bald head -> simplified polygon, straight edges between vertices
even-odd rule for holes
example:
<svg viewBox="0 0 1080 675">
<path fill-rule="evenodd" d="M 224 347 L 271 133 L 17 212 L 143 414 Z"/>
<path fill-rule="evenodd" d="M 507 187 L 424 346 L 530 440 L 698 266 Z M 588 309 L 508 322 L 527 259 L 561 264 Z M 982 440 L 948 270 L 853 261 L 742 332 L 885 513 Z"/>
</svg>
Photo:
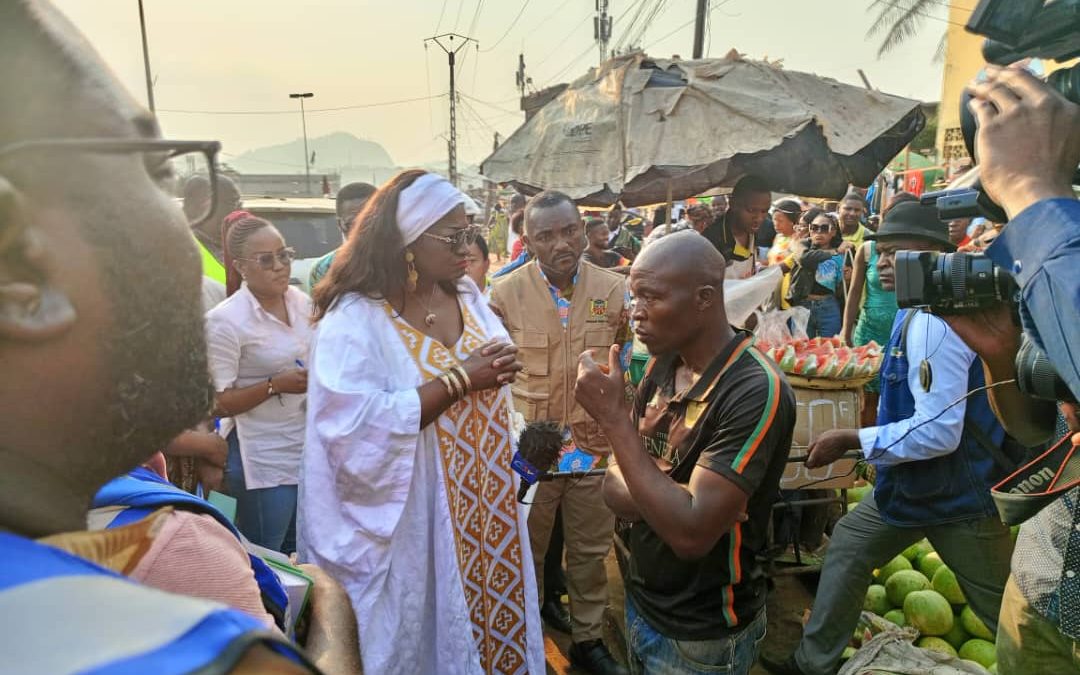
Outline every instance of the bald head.
<svg viewBox="0 0 1080 675">
<path fill-rule="evenodd" d="M 663 237 L 644 249 L 635 261 L 633 269 L 643 271 L 694 286 L 705 285 L 712 285 L 722 290 L 726 261 L 713 245 L 704 237 L 692 230 L 685 230 Z"/>
<path fill-rule="evenodd" d="M 683 353 L 700 351 L 702 345 L 714 343 L 730 332 L 723 301 L 723 288 L 725 261 L 709 241 L 696 232 L 687 230 L 666 236 L 645 248 L 631 268 L 630 288 L 635 300 L 633 314 L 638 337 L 654 355 L 675 352 Z"/>
</svg>

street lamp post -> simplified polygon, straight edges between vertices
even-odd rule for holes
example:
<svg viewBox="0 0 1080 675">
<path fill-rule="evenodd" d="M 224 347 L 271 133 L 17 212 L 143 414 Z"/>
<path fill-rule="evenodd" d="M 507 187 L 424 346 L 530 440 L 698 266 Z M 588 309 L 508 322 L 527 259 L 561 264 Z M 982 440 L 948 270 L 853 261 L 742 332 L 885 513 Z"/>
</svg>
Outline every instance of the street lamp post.
<svg viewBox="0 0 1080 675">
<path fill-rule="evenodd" d="M 149 111 L 153 114 L 156 114 L 156 109 L 153 88 L 153 82 L 151 74 L 151 69 L 149 57 L 143 0 L 138 0 L 139 19 L 140 25 L 144 66 L 147 94 Z"/>
<path fill-rule="evenodd" d="M 304 161 L 306 181 L 306 188 L 307 196 L 311 196 L 310 169 L 306 128 L 306 117 L 304 103 L 304 99 L 313 97 L 313 93 L 308 92 L 304 93 L 293 93 L 288 96 L 292 99 L 299 99 L 301 113 L 303 134 L 304 156 Z"/>
</svg>

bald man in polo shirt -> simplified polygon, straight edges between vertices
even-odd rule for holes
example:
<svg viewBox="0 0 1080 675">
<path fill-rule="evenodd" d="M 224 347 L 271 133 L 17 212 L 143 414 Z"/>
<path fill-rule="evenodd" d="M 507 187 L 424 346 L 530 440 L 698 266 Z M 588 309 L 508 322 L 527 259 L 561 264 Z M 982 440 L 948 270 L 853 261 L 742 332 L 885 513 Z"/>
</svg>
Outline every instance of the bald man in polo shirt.
<svg viewBox="0 0 1080 675">
<path fill-rule="evenodd" d="M 795 418 L 794 394 L 777 367 L 754 347 L 752 335 L 729 326 L 723 302 L 724 259 L 707 240 L 694 232 L 679 232 L 646 247 L 630 271 L 635 333 L 653 354 L 631 411 L 622 396 L 622 374 L 616 347 L 606 354 L 587 351 L 580 359 L 575 398 L 598 423 L 611 442 L 614 460 L 604 480 L 604 500 L 625 525 L 620 529 L 630 553 L 624 573 L 631 673 L 698 672 L 702 669 L 726 667 L 733 673 L 748 673 L 757 656 L 758 643 L 765 634 L 765 575 L 756 558 L 764 548 L 769 512 L 789 453 Z"/>
</svg>

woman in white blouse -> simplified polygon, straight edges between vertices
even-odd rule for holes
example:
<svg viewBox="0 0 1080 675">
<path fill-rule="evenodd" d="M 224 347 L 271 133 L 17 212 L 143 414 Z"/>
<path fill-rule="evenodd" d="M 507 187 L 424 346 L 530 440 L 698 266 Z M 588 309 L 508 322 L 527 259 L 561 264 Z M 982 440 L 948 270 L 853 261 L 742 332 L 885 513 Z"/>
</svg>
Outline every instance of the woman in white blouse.
<svg viewBox="0 0 1080 675">
<path fill-rule="evenodd" d="M 307 380 L 306 363 L 311 335 L 311 302 L 309 297 L 289 284 L 294 253 L 271 222 L 238 211 L 226 218 L 224 238 L 230 297 L 207 314 L 207 326 L 210 368 L 216 395 L 216 415 L 234 418 L 236 429 L 225 479 L 237 503 L 237 524 L 242 533 L 257 545 L 286 552 L 295 551 L 295 519 L 300 462 L 304 445 Z"/>
</svg>

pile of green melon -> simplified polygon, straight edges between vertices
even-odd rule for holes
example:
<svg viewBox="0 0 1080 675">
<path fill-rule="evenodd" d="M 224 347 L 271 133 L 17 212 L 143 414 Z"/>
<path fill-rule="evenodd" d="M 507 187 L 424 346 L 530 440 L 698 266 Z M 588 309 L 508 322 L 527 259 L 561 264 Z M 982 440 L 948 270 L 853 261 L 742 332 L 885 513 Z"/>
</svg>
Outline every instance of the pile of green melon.
<svg viewBox="0 0 1080 675">
<path fill-rule="evenodd" d="M 911 626 L 919 631 L 920 637 L 914 644 L 919 647 L 976 663 L 991 673 L 997 673 L 996 665 L 995 636 L 968 606 L 955 575 L 942 561 L 926 539 L 910 547 L 883 567 L 874 571 L 875 583 L 868 588 L 863 609 L 874 613 L 899 626 Z"/>
</svg>

